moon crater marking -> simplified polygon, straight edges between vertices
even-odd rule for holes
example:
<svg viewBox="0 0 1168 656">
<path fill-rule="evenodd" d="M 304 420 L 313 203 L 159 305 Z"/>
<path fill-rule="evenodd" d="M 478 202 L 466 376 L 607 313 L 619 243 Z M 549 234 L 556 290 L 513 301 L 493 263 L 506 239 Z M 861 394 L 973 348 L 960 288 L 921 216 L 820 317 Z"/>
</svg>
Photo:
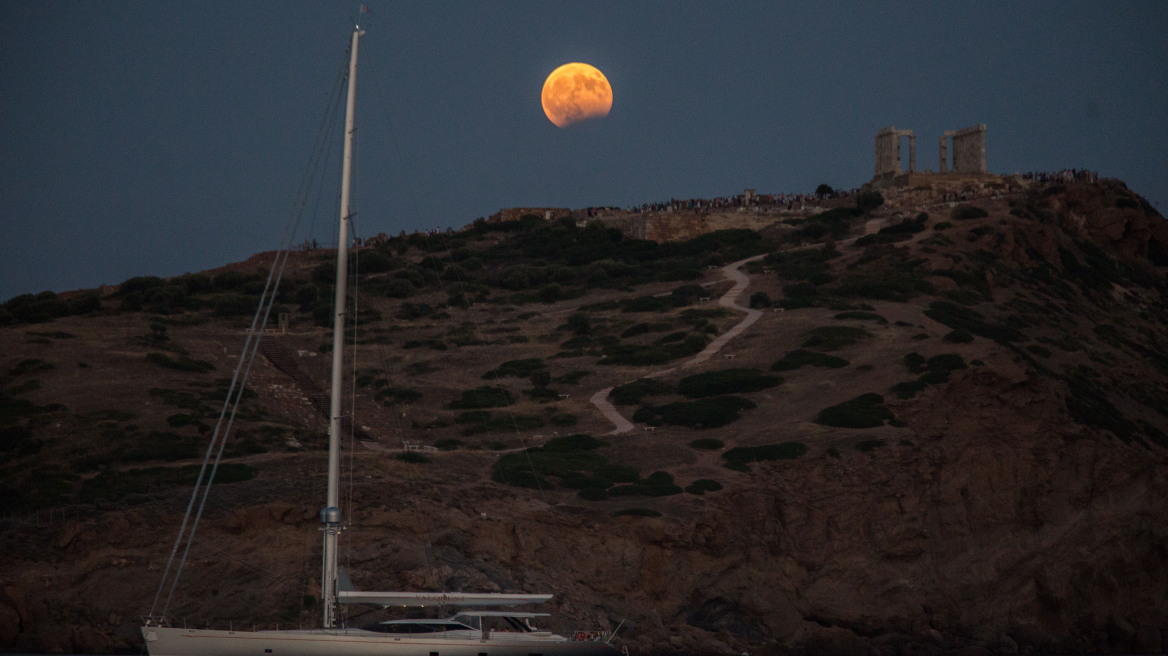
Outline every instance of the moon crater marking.
<svg viewBox="0 0 1168 656">
<path fill-rule="evenodd" d="M 605 117 L 610 113 L 613 98 L 611 86 L 603 74 L 596 68 L 584 63 L 574 62 L 556 68 L 547 78 L 542 89 L 541 100 L 544 111 L 550 121 L 558 127 L 565 128 L 578 122 Z"/>
</svg>

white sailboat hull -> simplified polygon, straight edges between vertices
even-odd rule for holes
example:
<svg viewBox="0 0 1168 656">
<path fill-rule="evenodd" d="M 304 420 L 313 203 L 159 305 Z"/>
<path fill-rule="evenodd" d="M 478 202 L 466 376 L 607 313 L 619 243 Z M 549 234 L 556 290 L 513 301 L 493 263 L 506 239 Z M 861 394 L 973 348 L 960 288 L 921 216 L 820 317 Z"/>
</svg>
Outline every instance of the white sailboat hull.
<svg viewBox="0 0 1168 656">
<path fill-rule="evenodd" d="M 594 640 L 576 640 L 545 632 L 525 633 L 492 632 L 484 639 L 480 631 L 452 631 L 435 637 L 397 636 L 358 629 L 327 629 L 272 631 L 236 631 L 147 626 L 141 629 L 150 656 L 328 656 L 505 656 L 613 656 L 624 653 L 606 642 Z"/>
</svg>

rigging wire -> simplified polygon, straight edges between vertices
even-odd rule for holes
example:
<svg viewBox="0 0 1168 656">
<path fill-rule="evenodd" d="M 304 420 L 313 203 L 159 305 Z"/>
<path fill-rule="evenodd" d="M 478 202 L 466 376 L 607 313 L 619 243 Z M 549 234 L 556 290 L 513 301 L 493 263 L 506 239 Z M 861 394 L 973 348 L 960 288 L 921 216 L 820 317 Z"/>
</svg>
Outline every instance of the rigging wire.
<svg viewBox="0 0 1168 656">
<path fill-rule="evenodd" d="M 303 199 L 317 172 L 322 150 L 328 141 L 326 126 L 337 105 L 334 99 L 332 107 L 327 108 L 305 171 L 299 184 L 293 205 L 270 270 L 229 387 L 182 521 L 149 613 L 149 617 L 155 617 L 159 601 L 169 581 L 169 590 L 160 615 L 165 617 L 195 539 L 196 530 L 203 513 L 238 409 L 246 389 L 246 383 L 259 348 L 262 335 L 278 292 L 281 278 L 304 211 Z M 334 98 L 343 88 L 343 72 L 334 86 Z M 174 561 L 181 547 L 184 551 L 176 567 Z M 196 501 L 199 500 L 197 512 L 192 516 Z"/>
</svg>

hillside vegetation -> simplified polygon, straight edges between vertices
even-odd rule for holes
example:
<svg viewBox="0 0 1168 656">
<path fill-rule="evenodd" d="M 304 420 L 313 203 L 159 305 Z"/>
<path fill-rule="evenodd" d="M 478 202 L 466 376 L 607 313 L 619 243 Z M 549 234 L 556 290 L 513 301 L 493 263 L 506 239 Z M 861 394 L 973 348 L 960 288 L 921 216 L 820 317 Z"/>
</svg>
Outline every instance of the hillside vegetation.
<svg viewBox="0 0 1168 656">
<path fill-rule="evenodd" d="M 348 565 L 359 588 L 555 592 L 551 610 L 580 626 L 625 624 L 620 637 L 637 652 L 776 653 L 928 653 L 979 645 L 991 651 L 1153 652 L 1168 647 L 1168 305 L 1168 227 L 1158 212 L 1116 180 L 1095 183 L 980 189 L 963 203 L 944 202 L 926 189 L 894 190 L 808 216 L 780 215 L 764 230 L 719 230 L 676 244 L 634 240 L 604 223 L 571 218 L 474 224 L 459 232 L 392 237 L 357 249 L 352 279 L 354 436 L 345 446 Z M 221 269 L 167 279 L 142 277 L 102 290 L 18 296 L 0 307 L 0 520 L 0 647 L 107 651 L 135 647 L 137 620 L 149 607 L 274 257 L 263 254 Z M 327 387 L 335 253 L 322 249 L 292 253 L 262 349 L 234 415 L 232 434 L 171 619 L 201 626 L 311 624 L 319 613 L 317 513 L 323 503 L 325 426 L 319 398 Z M 635 428 L 622 433 L 589 399 L 611 387 L 606 398 Z M 737 261 L 750 283 L 734 300 L 724 267 Z M 762 315 L 724 344 L 714 342 L 746 317 L 746 305 Z"/>
</svg>

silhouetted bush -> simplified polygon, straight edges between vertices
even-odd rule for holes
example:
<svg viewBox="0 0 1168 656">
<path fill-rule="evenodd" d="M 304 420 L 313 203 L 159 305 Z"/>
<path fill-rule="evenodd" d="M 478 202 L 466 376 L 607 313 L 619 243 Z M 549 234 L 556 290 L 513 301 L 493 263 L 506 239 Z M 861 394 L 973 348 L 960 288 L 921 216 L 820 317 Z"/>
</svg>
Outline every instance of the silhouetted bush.
<svg viewBox="0 0 1168 656">
<path fill-rule="evenodd" d="M 612 400 L 615 405 L 634 405 L 640 403 L 645 396 L 668 394 L 673 392 L 673 388 L 666 384 L 654 379 L 643 378 L 614 388 L 611 394 Z"/>
<path fill-rule="evenodd" d="M 573 435 L 551 440 L 542 447 L 532 447 L 521 453 L 512 453 L 501 456 L 492 469 L 492 479 L 497 482 L 520 487 L 539 487 L 548 490 L 554 486 L 547 477 L 555 477 L 561 480 L 561 485 L 570 489 L 599 490 L 591 494 L 598 499 L 606 497 L 603 490 L 617 482 L 635 482 L 639 478 L 635 469 L 611 464 L 601 455 L 594 453 L 594 449 L 607 443 L 585 435 Z"/>
<path fill-rule="evenodd" d="M 698 353 L 705 347 L 709 340 L 706 335 L 690 333 L 681 342 L 645 345 L 619 343 L 606 345 L 603 350 L 604 357 L 599 363 L 609 365 L 619 365 L 640 366 L 664 364 L 670 361 Z"/>
<path fill-rule="evenodd" d="M 149 353 L 146 358 L 149 362 L 164 367 L 181 371 L 201 373 L 215 369 L 214 365 L 210 362 L 199 360 L 195 360 L 186 356 L 180 356 L 174 358 L 162 353 Z"/>
<path fill-rule="evenodd" d="M 383 389 L 379 390 L 375 397 L 376 400 L 381 402 L 386 405 L 392 405 L 398 403 L 409 403 L 422 398 L 423 394 L 418 390 L 410 388 L 386 387 Z"/>
<path fill-rule="evenodd" d="M 865 191 L 855 195 L 856 210 L 862 213 L 866 213 L 875 209 L 884 204 L 884 199 L 882 195 L 879 191 Z"/>
<path fill-rule="evenodd" d="M 784 380 L 777 376 L 765 375 L 757 369 L 739 368 L 707 372 L 686 377 L 679 381 L 678 392 L 683 395 L 692 398 L 716 396 L 725 394 L 757 392 L 781 384 Z"/>
<path fill-rule="evenodd" d="M 607 490 L 608 496 L 642 496 L 649 497 L 668 496 L 683 493 L 682 489 L 674 483 L 672 475 L 663 471 L 658 471 L 645 478 L 630 484 L 613 487 Z"/>
<path fill-rule="evenodd" d="M 731 396 L 723 396 L 695 400 L 690 402 L 676 402 L 658 406 L 644 405 L 634 413 L 634 421 L 645 423 L 656 426 L 667 425 L 684 426 L 694 428 L 712 428 L 722 426 L 737 420 L 741 410 L 755 408 L 755 404 L 747 399 Z"/>
<path fill-rule="evenodd" d="M 23 360 L 14 367 L 8 371 L 9 375 L 16 377 L 55 369 L 55 365 L 45 360 L 37 358 L 28 358 Z"/>
<path fill-rule="evenodd" d="M 906 302 L 923 294 L 935 293 L 935 287 L 926 279 L 923 271 L 908 271 L 897 269 L 875 269 L 847 276 L 840 280 L 833 290 L 838 296 L 883 300 L 898 302 Z"/>
<path fill-rule="evenodd" d="M 840 255 L 833 244 L 828 244 L 818 249 L 806 249 L 769 254 L 764 258 L 763 263 L 774 268 L 778 278 L 798 281 L 809 281 L 828 272 L 828 261 Z"/>
<path fill-rule="evenodd" d="M 1000 343 L 1005 343 L 1022 340 L 1022 334 L 1015 329 L 1003 324 L 992 324 L 988 322 L 976 310 L 948 301 L 934 301 L 924 313 L 928 317 L 954 329 L 964 329 L 975 335 L 982 336 Z"/>
<path fill-rule="evenodd" d="M 748 447 L 735 447 L 722 453 L 724 465 L 728 468 L 740 471 L 749 471 L 748 463 L 799 458 L 807 453 L 808 448 L 805 444 L 798 442 L 786 442 L 778 444 L 772 444 Z"/>
<path fill-rule="evenodd" d="M 412 282 L 405 278 L 395 278 L 387 283 L 385 287 L 385 295 L 391 298 L 395 298 L 402 299 L 414 296 L 418 290 L 417 286 Z"/>
<path fill-rule="evenodd" d="M 77 501 L 89 503 L 99 500 L 116 501 L 133 504 L 144 501 L 148 493 L 176 487 L 192 487 L 197 480 L 201 468 L 198 464 L 181 467 L 161 467 L 102 472 L 95 477 L 84 482 L 77 496 Z M 216 472 L 214 484 L 227 484 L 251 480 L 258 473 L 255 468 L 242 464 L 227 463 L 219 465 Z"/>
<path fill-rule="evenodd" d="M 798 349 L 787 354 L 771 366 L 771 370 L 778 371 L 794 370 L 804 366 L 816 366 L 832 368 L 841 368 L 849 364 L 848 360 L 827 354 Z"/>
<path fill-rule="evenodd" d="M 692 448 L 704 450 L 717 450 L 724 447 L 724 442 L 715 438 L 702 438 L 691 441 L 690 444 Z"/>
<path fill-rule="evenodd" d="M 855 398 L 849 401 L 823 409 L 816 416 L 815 423 L 834 427 L 855 428 L 868 428 L 881 426 L 886 422 L 894 419 L 893 414 L 883 404 L 883 397 L 873 393 L 868 393 Z"/>
<path fill-rule="evenodd" d="M 476 389 L 463 391 L 459 398 L 449 404 L 450 409 L 479 409 L 508 406 L 514 403 L 514 396 L 505 388 L 493 386 L 482 386 Z"/>
<path fill-rule="evenodd" d="M 953 208 L 951 212 L 951 217 L 955 220 L 968 220 L 988 217 L 987 211 L 979 207 L 962 204 Z"/>
<path fill-rule="evenodd" d="M 487 372 L 482 377 L 489 380 L 505 377 L 515 377 L 522 378 L 531 376 L 535 372 L 546 369 L 547 365 L 539 358 L 529 358 L 525 359 L 513 360 L 505 362 L 498 367 Z"/>
<path fill-rule="evenodd" d="M 701 496 L 706 492 L 712 492 L 722 490 L 723 486 L 715 480 L 709 479 L 698 479 L 685 488 L 685 492 Z"/>
</svg>

